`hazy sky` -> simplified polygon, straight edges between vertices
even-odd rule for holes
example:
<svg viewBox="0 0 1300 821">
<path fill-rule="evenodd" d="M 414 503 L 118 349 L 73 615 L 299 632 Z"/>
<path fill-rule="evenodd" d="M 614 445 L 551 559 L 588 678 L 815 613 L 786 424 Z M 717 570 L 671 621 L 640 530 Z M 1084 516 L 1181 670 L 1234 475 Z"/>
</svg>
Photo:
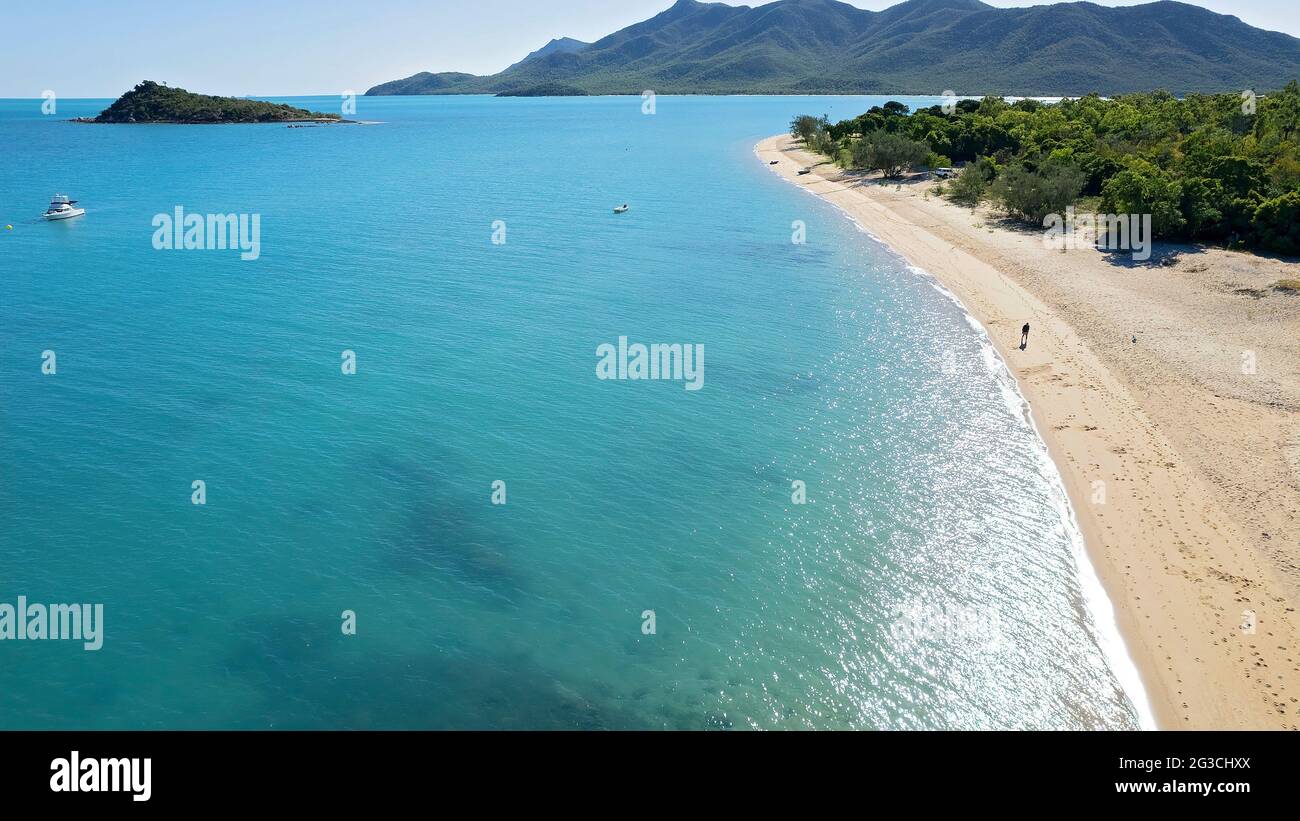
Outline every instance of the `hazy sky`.
<svg viewBox="0 0 1300 821">
<path fill-rule="evenodd" d="M 0 9 L 3 45 L 0 49 L 0 97 L 39 97 L 46 88 L 63 97 L 115 97 L 142 79 L 153 79 L 198 92 L 231 95 L 343 94 L 423 70 L 495 73 L 558 35 L 591 41 L 668 8 L 674 0 L 310 0 L 224 0 L 215 4 L 180 0 L 58 0 L 54 2 L 5 3 Z M 1300 36 L 1300 3 L 1295 0 L 1194 0 L 1197 5 L 1238 17 L 1253 26 Z M 855 6 L 877 10 L 896 4 L 898 0 L 849 0 Z M 1050 0 L 984 0 L 1001 7 L 1040 5 Z M 1137 5 L 1141 0 L 1101 0 L 1102 5 Z"/>
</svg>

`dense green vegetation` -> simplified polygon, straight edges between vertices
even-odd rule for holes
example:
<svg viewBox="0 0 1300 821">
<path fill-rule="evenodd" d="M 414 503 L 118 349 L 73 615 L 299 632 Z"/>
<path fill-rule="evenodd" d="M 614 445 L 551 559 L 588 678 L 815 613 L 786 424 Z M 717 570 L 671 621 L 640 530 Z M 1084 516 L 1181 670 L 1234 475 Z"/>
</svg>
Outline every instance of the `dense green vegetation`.
<svg viewBox="0 0 1300 821">
<path fill-rule="evenodd" d="M 174 123 L 197 124 L 220 123 L 254 123 L 308 120 L 340 120 L 339 115 L 317 113 L 286 105 L 243 99 L 195 94 L 146 80 L 134 87 L 92 120 L 98 123 Z"/>
<path fill-rule="evenodd" d="M 546 83 L 516 90 L 499 92 L 496 96 L 505 97 L 540 97 L 563 96 L 587 96 L 587 92 L 580 88 L 559 83 Z"/>
<path fill-rule="evenodd" d="M 791 0 L 742 6 L 681 0 L 659 14 L 588 44 L 566 39 L 554 41 L 498 74 L 487 76 L 427 72 L 376 86 L 366 94 L 501 94 L 549 84 L 578 88 L 592 94 L 638 94 L 649 88 L 661 94 L 769 93 L 774 94 L 937 94 L 952 88 L 959 93 L 1040 96 L 1125 93 L 1166 88 L 1177 94 L 1279 86 L 1300 75 L 1300 39 L 1247 26 L 1241 20 L 1180 2 L 1156 2 L 1116 9 L 1085 2 L 997 9 L 977 0 L 909 0 L 876 12 L 829 0 Z"/>
<path fill-rule="evenodd" d="M 976 207 L 986 198 L 990 184 L 997 178 L 997 168 L 989 158 L 981 157 L 972 163 L 968 163 L 960 175 L 947 187 L 946 194 L 953 202 L 970 207 Z"/>
<path fill-rule="evenodd" d="M 790 131 L 813 149 L 847 166 L 898 173 L 880 159 L 881 152 L 904 141 L 920 144 L 906 158 L 911 166 L 966 163 L 960 177 L 944 188 L 946 196 L 968 207 L 989 200 L 1010 215 L 1035 224 L 1085 197 L 1102 213 L 1151 215 L 1155 238 L 1216 242 L 1300 255 L 1300 84 L 1293 80 L 1282 90 L 1250 99 L 1237 94 L 1192 95 L 1179 99 L 1164 91 L 1124 95 L 1109 100 L 1093 95 L 1049 105 L 1028 98 L 1011 104 L 998 97 L 959 101 L 950 114 L 937 105 L 911 113 L 895 101 L 839 123 L 811 116 L 796 117 Z"/>
</svg>

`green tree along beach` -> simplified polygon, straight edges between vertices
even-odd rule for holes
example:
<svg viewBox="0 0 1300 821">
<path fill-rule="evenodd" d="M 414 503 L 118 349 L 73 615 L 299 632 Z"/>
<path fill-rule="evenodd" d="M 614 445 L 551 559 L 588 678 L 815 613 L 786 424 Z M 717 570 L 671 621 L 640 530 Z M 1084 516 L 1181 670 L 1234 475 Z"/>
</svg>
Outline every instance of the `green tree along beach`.
<svg viewBox="0 0 1300 821">
<path fill-rule="evenodd" d="M 790 131 L 812 149 L 847 167 L 882 171 L 888 177 L 898 177 L 906 167 L 965 165 L 965 169 L 943 192 L 954 201 L 971 207 L 988 200 L 1025 222 L 1041 224 L 1045 216 L 1075 205 L 1099 207 L 1104 212 L 1150 214 L 1155 238 L 1202 241 L 1292 255 L 1300 254 L 1300 85 L 1293 81 L 1283 89 L 1266 93 L 1192 94 L 1180 99 L 1165 91 L 1129 94 L 1107 99 L 1095 94 L 1048 104 L 1032 98 L 1009 102 L 999 97 L 956 100 L 947 107 L 936 105 L 911 113 L 899 102 L 876 106 L 858 117 L 834 123 L 823 117 L 803 114 L 793 120 Z"/>
</svg>

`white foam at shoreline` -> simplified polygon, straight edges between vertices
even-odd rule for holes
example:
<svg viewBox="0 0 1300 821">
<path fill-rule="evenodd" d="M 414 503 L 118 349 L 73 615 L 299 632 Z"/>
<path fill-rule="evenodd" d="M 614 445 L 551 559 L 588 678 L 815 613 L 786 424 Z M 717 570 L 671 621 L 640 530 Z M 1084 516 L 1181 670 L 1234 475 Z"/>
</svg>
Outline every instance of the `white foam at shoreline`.
<svg viewBox="0 0 1300 821">
<path fill-rule="evenodd" d="M 1061 474 L 1033 417 L 1031 406 L 1007 364 L 991 341 L 986 330 L 955 295 L 927 270 L 908 264 L 907 269 L 923 277 L 937 290 L 958 306 L 967 322 L 979 333 L 982 354 L 989 371 L 998 381 L 1009 409 L 1020 414 L 1032 432 L 1043 470 L 1049 479 L 1052 496 L 1071 544 L 1086 611 L 1091 618 L 1101 650 L 1135 712 L 1141 729 L 1154 731 L 1157 727 L 1147 692 L 1117 624 L 1113 605 L 1087 552 L 1085 541 Z"/>
<path fill-rule="evenodd" d="M 1031 407 L 1009 367 L 989 338 L 987 331 L 954 293 L 949 290 L 930 272 L 911 264 L 885 241 L 864 226 L 846 209 L 778 173 L 777 177 L 838 210 L 858 229 L 900 260 L 909 271 L 922 277 L 961 310 L 964 319 L 979 335 L 983 361 L 998 382 L 1010 410 L 1021 415 L 1033 433 L 1036 446 L 1065 530 L 1069 536 L 1085 607 L 1102 653 L 1134 711 L 1142 730 L 1158 730 L 1147 691 L 1117 624 L 1114 607 L 1087 552 L 1085 541 L 1061 474 L 1033 417 Z M 756 145 L 753 154 L 760 156 Z"/>
</svg>

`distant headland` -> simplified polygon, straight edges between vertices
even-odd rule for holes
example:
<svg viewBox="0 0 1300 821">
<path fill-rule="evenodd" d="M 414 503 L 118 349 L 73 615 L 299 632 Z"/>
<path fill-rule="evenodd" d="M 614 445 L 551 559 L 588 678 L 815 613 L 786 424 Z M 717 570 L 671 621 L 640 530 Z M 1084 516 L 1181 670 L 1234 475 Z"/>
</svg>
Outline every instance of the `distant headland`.
<svg viewBox="0 0 1300 821">
<path fill-rule="evenodd" d="M 145 80 L 123 95 L 94 118 L 76 118 L 76 122 L 124 124 L 195 124 L 307 122 L 324 123 L 349 123 L 355 121 L 343 120 L 340 115 L 314 112 L 288 105 L 238 98 L 203 95 Z"/>
<path fill-rule="evenodd" d="M 499 92 L 494 96 L 501 97 L 533 97 L 556 96 L 588 96 L 588 92 L 576 86 L 557 83 L 543 83 L 537 85 L 519 89 Z"/>
</svg>

